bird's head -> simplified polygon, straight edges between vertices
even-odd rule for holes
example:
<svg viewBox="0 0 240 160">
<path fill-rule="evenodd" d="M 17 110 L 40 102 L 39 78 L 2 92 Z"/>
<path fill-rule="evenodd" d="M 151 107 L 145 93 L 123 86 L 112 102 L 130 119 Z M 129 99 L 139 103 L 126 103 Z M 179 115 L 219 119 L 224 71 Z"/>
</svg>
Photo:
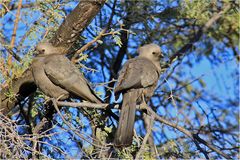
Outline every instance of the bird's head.
<svg viewBox="0 0 240 160">
<path fill-rule="evenodd" d="M 38 55 L 41 56 L 45 56 L 55 54 L 59 53 L 58 52 L 57 48 L 52 45 L 51 43 L 47 42 L 40 42 L 36 47 L 37 52 L 38 50 Z"/>
<path fill-rule="evenodd" d="M 148 44 L 138 48 L 138 51 L 139 57 L 144 57 L 149 59 L 154 62 L 158 62 L 158 64 L 163 57 L 163 53 L 162 55 L 161 49 L 157 44 L 151 43 L 152 44 Z"/>
<path fill-rule="evenodd" d="M 52 52 L 54 47 L 53 47 L 51 43 L 47 42 L 42 42 L 38 43 L 38 45 L 36 47 L 37 52 L 38 50 L 38 55 L 41 56 L 49 55 L 53 53 L 54 52 Z"/>
</svg>

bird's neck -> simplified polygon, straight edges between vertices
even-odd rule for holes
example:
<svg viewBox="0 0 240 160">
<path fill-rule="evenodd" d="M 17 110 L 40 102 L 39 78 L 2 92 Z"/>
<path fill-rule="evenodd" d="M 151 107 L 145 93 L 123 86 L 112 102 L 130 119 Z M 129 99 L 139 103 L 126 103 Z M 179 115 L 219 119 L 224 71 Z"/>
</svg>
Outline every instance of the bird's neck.
<svg viewBox="0 0 240 160">
<path fill-rule="evenodd" d="M 153 62 L 152 60 L 152 62 L 157 69 L 157 70 L 160 75 L 161 69 L 161 67 L 159 62 Z"/>
<path fill-rule="evenodd" d="M 153 61 L 147 57 L 140 56 L 138 57 L 146 59 L 152 62 L 157 69 L 157 70 L 160 74 L 161 68 L 159 61 Z"/>
<path fill-rule="evenodd" d="M 37 65 L 38 64 L 42 64 L 45 58 L 44 57 L 40 57 L 39 55 L 35 57 L 34 57 L 32 61 L 32 64 Z"/>
<path fill-rule="evenodd" d="M 156 67 L 159 73 L 160 73 L 161 69 L 160 63 L 158 62 L 153 62 L 152 60 L 153 63 Z"/>
<path fill-rule="evenodd" d="M 48 57 L 57 55 L 61 55 L 57 53 L 46 53 L 44 54 L 40 54 L 35 57 Z"/>
</svg>

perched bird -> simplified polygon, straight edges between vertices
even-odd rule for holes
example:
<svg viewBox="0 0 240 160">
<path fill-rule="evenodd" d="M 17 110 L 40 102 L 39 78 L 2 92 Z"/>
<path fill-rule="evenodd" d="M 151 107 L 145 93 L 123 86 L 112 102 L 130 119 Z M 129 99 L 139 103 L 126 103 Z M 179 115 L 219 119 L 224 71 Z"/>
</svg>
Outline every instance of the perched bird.
<svg viewBox="0 0 240 160">
<path fill-rule="evenodd" d="M 115 147 L 126 147 L 132 144 L 135 118 L 136 105 L 141 103 L 145 101 L 146 103 L 150 99 L 154 92 L 159 78 L 161 69 L 160 64 L 160 60 L 163 56 L 161 50 L 159 46 L 155 44 L 148 44 L 139 48 L 138 51 L 139 56 L 135 58 L 128 60 L 120 71 L 116 86 L 114 92 L 117 98 L 121 92 L 123 95 L 123 101 L 121 109 L 119 122 L 117 130 L 115 135 L 114 142 Z"/>
<path fill-rule="evenodd" d="M 33 60 L 32 66 L 32 70 L 35 81 L 38 87 L 47 95 L 55 98 L 66 99 L 70 94 L 81 98 L 84 100 L 95 103 L 102 103 L 102 101 L 94 92 L 91 88 L 88 82 L 83 75 L 68 58 L 63 55 L 59 54 L 61 48 L 54 47 L 51 43 L 44 42 L 46 43 L 39 43 L 36 48 L 39 53 Z"/>
</svg>

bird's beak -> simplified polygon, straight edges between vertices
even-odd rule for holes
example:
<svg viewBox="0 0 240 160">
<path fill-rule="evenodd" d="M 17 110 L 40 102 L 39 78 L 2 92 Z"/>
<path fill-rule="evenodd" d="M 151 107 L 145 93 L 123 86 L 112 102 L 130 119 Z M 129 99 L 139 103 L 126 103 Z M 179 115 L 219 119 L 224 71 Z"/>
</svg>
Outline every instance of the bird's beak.
<svg viewBox="0 0 240 160">
<path fill-rule="evenodd" d="M 164 58 L 164 56 L 162 52 L 159 54 L 159 58 L 161 58 L 159 59 Z"/>
</svg>

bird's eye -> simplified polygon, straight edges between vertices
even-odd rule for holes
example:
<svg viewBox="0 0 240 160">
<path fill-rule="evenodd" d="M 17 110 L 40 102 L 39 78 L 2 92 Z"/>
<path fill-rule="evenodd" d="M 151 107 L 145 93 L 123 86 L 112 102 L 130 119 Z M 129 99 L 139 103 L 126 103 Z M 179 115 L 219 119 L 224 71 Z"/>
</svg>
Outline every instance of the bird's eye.
<svg viewBox="0 0 240 160">
<path fill-rule="evenodd" d="M 152 52 L 153 55 L 157 54 L 155 53 L 157 52 Z"/>
<path fill-rule="evenodd" d="M 45 51 L 45 49 L 40 50 L 42 51 L 43 54 Z"/>
</svg>

